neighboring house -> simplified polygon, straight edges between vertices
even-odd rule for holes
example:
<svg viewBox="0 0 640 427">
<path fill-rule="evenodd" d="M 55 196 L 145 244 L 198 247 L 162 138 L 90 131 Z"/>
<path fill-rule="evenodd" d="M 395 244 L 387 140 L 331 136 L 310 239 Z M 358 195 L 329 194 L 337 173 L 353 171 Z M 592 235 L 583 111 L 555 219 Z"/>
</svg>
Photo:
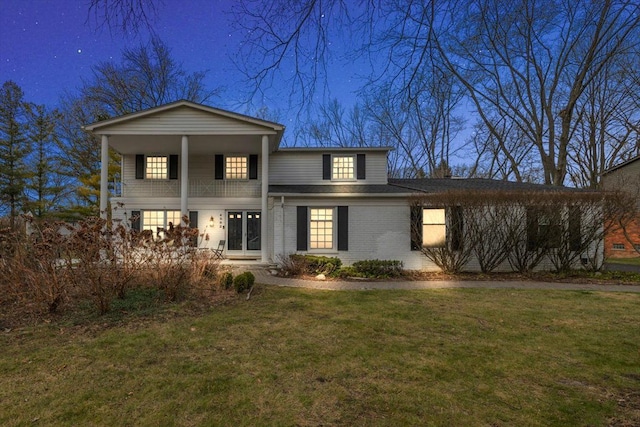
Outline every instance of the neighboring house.
<svg viewBox="0 0 640 427">
<path fill-rule="evenodd" d="M 612 191 L 617 190 L 621 190 L 637 200 L 637 206 L 640 210 L 640 155 L 611 168 L 604 172 L 602 176 L 602 183 L 603 189 Z M 621 258 L 636 257 L 640 256 L 640 218 L 636 218 L 623 229 L 619 227 L 615 227 L 605 236 L 605 256 L 612 258 Z"/>
<path fill-rule="evenodd" d="M 111 207 L 121 203 L 124 207 L 112 211 L 114 219 L 139 218 L 132 227 L 155 232 L 180 223 L 180 217 L 187 215 L 191 224 L 209 239 L 199 239 L 199 247 L 216 248 L 221 240 L 226 240 L 225 257 L 229 259 L 254 259 L 273 263 L 292 252 L 337 256 L 346 264 L 365 259 L 401 260 L 407 269 L 435 269 L 434 265 L 418 250 L 412 250 L 410 198 L 417 193 L 434 193 L 456 187 L 486 189 L 535 190 L 545 186 L 486 180 L 433 179 L 411 180 L 391 180 L 387 178 L 387 147 L 333 148 L 279 148 L 285 127 L 279 124 L 185 101 L 174 103 L 88 125 L 85 129 L 102 137 L 102 162 L 107 165 L 109 146 L 122 155 L 122 192 L 111 199 Z M 100 210 L 106 216 L 108 187 L 106 167 L 102 171 Z M 444 213 L 427 212 L 424 217 L 434 219 L 433 229 L 444 235 Z"/>
</svg>

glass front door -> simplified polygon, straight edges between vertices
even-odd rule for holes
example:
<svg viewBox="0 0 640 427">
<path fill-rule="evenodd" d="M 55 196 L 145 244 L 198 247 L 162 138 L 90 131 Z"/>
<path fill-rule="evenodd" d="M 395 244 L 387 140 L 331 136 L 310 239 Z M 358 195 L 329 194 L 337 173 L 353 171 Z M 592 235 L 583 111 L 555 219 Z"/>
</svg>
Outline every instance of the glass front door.
<svg viewBox="0 0 640 427">
<path fill-rule="evenodd" d="M 229 211 L 227 214 L 227 251 L 240 255 L 245 255 L 249 253 L 261 250 L 261 211 Z"/>
</svg>

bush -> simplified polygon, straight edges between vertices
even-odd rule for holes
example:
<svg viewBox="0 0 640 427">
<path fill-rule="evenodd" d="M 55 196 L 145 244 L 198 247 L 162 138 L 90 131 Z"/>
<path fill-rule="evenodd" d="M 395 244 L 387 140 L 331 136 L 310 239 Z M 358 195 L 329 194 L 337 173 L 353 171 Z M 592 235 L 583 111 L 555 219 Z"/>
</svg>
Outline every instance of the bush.
<svg viewBox="0 0 640 427">
<path fill-rule="evenodd" d="M 330 275 L 335 273 L 342 265 L 342 261 L 336 257 L 330 257 L 310 255 L 303 255 L 293 254 L 289 257 L 295 265 L 299 265 L 303 273 L 316 275 L 321 274 Z"/>
<path fill-rule="evenodd" d="M 255 281 L 255 277 L 252 273 L 247 271 L 236 276 L 233 280 L 233 285 L 237 293 L 241 293 L 245 291 L 245 290 L 249 290 L 253 286 Z"/>
<path fill-rule="evenodd" d="M 220 276 L 219 281 L 219 286 L 223 289 L 227 290 L 229 289 L 233 286 L 234 278 L 231 272 L 225 272 Z"/>
<path fill-rule="evenodd" d="M 399 277 L 403 275 L 403 262 L 396 260 L 379 260 L 367 260 L 355 262 L 352 266 L 350 270 L 352 272 L 357 276 L 371 278 L 382 278 Z"/>
</svg>

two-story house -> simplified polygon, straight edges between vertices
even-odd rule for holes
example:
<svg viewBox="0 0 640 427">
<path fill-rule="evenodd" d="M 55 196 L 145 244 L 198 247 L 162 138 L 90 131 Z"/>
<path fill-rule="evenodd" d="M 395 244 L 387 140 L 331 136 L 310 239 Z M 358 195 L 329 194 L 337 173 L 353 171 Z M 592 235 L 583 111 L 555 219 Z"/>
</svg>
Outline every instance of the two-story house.
<svg viewBox="0 0 640 427">
<path fill-rule="evenodd" d="M 626 193 L 637 201 L 636 206 L 640 212 L 640 155 L 606 170 L 602 176 L 602 185 L 605 190 L 614 191 L 621 191 Z M 613 227 L 607 234 L 605 238 L 605 255 L 609 258 L 627 258 L 640 256 L 640 217 L 624 225 L 624 229 L 620 227 Z"/>
<path fill-rule="evenodd" d="M 102 137 L 102 164 L 107 166 L 109 147 L 122 154 L 121 189 L 111 200 L 111 206 L 124 205 L 112 211 L 114 219 L 138 218 L 133 227 L 158 233 L 180 223 L 182 217 L 187 216 L 191 227 L 197 227 L 203 238 L 197 242 L 200 247 L 216 248 L 219 241 L 225 241 L 224 255 L 229 259 L 254 259 L 266 262 L 275 262 L 291 253 L 302 253 L 338 256 L 346 265 L 358 260 L 375 259 L 402 260 L 406 269 L 433 269 L 437 268 L 412 243 L 412 213 L 410 202 L 413 195 L 461 188 L 527 190 L 543 187 L 502 181 L 438 179 L 424 180 L 390 180 L 387 176 L 387 156 L 390 149 L 385 147 L 337 148 L 279 148 L 285 127 L 279 124 L 186 101 L 181 101 L 88 125 L 84 129 Z M 445 238 L 447 229 L 444 209 L 426 208 L 421 214 L 423 228 L 439 238 Z M 108 186 L 107 167 L 102 167 L 100 209 L 106 217 L 108 205 Z"/>
</svg>

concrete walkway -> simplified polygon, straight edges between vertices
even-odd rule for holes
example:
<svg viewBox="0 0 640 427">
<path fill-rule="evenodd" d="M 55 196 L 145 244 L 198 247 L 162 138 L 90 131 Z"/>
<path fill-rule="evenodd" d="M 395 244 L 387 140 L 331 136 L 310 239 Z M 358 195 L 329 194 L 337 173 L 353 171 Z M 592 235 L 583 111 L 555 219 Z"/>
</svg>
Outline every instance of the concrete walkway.
<svg viewBox="0 0 640 427">
<path fill-rule="evenodd" d="M 285 278 L 274 276 L 267 270 L 261 269 L 250 269 L 256 278 L 256 282 L 267 285 L 325 290 L 385 290 L 401 289 L 405 290 L 426 289 L 459 288 L 521 289 L 539 289 L 585 291 L 620 292 L 631 292 L 640 293 L 640 285 L 609 285 L 548 282 L 526 281 L 456 281 L 444 280 L 422 281 L 357 281 L 311 280 L 295 278 Z"/>
</svg>

